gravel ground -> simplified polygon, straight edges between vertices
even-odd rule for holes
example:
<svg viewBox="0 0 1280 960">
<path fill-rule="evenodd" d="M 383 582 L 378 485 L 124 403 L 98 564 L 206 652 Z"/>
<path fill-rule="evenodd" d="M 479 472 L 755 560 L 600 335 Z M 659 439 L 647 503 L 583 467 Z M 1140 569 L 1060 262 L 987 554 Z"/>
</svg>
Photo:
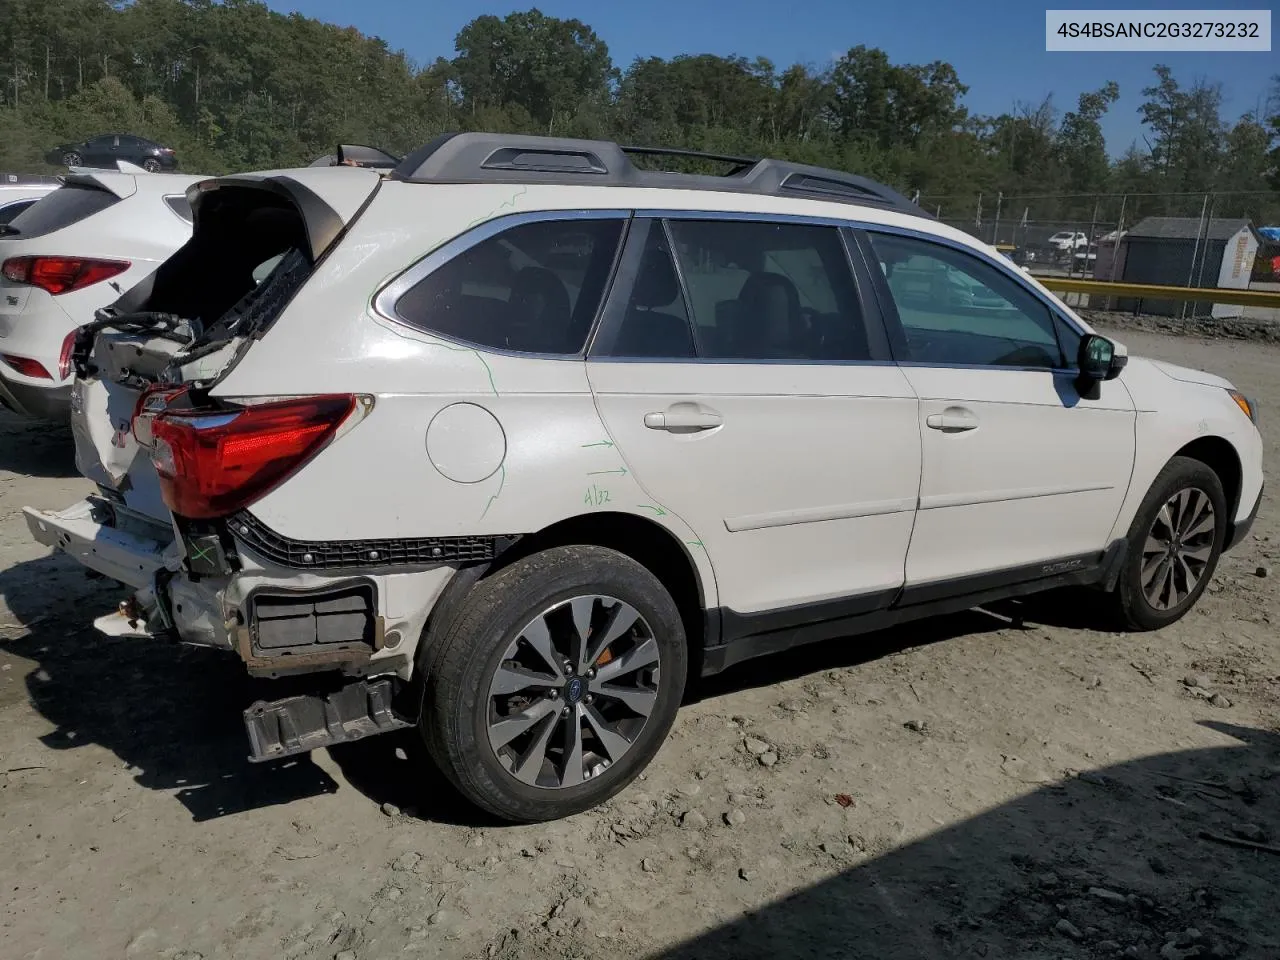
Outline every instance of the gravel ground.
<svg viewBox="0 0 1280 960">
<path fill-rule="evenodd" d="M 1222 373 L 1260 401 L 1270 455 L 1267 498 L 1251 537 L 1226 559 L 1197 610 L 1160 634 L 1114 635 L 1072 596 L 967 613 L 847 642 L 836 641 L 745 665 L 700 686 L 646 777 L 605 807 L 552 825 L 511 828 L 482 821 L 444 787 L 411 733 L 365 741 L 281 765 L 248 765 L 240 712 L 260 692 L 232 659 L 200 650 L 103 638 L 86 626 L 119 595 L 28 541 L 20 506 L 64 507 L 88 487 L 75 473 L 69 437 L 4 419 L 0 428 L 0 953 L 7 958 L 454 958 L 921 958 L 1280 957 L 1280 838 L 1280 655 L 1276 650 L 1280 409 L 1280 346 L 1124 331 L 1130 350 Z"/>
</svg>

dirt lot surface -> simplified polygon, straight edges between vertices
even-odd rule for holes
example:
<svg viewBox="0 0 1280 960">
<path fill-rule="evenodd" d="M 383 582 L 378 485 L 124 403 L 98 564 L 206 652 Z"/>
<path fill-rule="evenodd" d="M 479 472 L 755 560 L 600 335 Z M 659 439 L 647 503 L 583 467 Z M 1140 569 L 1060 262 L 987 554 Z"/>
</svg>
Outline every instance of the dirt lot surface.
<svg viewBox="0 0 1280 960">
<path fill-rule="evenodd" d="M 511 828 L 481 821 L 440 784 L 412 733 L 353 744 L 281 766 L 250 766 L 239 712 L 260 693 L 233 659 L 198 650 L 102 638 L 87 625 L 119 595 L 28 541 L 20 506 L 64 507 L 88 486 L 75 475 L 69 438 L 7 420 L 0 424 L 0 948 L 3 958 L 513 958 L 923 958 L 1280 957 L 1280 848 L 1234 845 L 1280 843 L 1280 609 L 1276 588 L 1280 541 L 1280 346 L 1121 333 L 1131 350 L 1219 372 L 1259 399 L 1270 452 L 1267 499 L 1252 536 L 1225 560 L 1198 610 L 1157 635 L 1107 633 L 1079 598 L 968 613 L 856 640 L 838 641 L 747 665 L 702 686 L 646 777 L 604 808 L 552 825 Z"/>
</svg>

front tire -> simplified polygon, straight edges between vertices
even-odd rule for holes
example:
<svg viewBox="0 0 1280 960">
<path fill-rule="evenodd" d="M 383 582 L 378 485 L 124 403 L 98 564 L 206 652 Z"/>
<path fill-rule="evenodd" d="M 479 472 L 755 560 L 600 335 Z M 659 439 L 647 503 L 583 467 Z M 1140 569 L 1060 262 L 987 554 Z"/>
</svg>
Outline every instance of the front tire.
<svg viewBox="0 0 1280 960">
<path fill-rule="evenodd" d="M 1125 625 L 1132 630 L 1155 630 L 1180 620 L 1198 600 L 1215 571 L 1225 537 L 1228 507 L 1221 483 L 1215 472 L 1202 462 L 1186 457 L 1173 457 L 1157 477 L 1133 520 L 1127 539 L 1128 549 L 1115 596 L 1119 613 Z"/>
<path fill-rule="evenodd" d="M 659 580 L 646 568 L 617 551 L 591 546 L 568 546 L 548 550 L 523 559 L 476 584 L 430 657 L 419 726 L 431 756 L 463 795 L 490 814 L 516 823 L 559 819 L 595 806 L 622 790 L 647 766 L 667 736 L 684 692 L 688 658 L 685 633 L 679 610 Z"/>
<path fill-rule="evenodd" d="M 69 151 L 63 155 L 63 162 L 66 167 L 74 167 L 81 166 L 83 162 L 81 155 L 73 151 Z"/>
</svg>

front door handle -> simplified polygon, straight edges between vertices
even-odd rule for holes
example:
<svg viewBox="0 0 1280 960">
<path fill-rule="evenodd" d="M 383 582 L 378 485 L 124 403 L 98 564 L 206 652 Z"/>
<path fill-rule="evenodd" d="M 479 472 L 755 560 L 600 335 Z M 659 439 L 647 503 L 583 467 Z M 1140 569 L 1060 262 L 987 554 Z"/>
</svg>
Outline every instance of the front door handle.
<svg viewBox="0 0 1280 960">
<path fill-rule="evenodd" d="M 663 412 L 649 412 L 644 415 L 644 425 L 651 429 L 673 431 L 694 431 L 712 429 L 722 425 L 722 417 L 717 413 L 701 410 L 670 410 Z"/>
<path fill-rule="evenodd" d="M 978 418 L 970 411 L 964 408 L 956 407 L 949 407 L 944 412 L 937 414 L 931 414 L 926 417 L 926 423 L 928 427 L 945 432 L 962 432 L 975 429 L 979 424 Z"/>
</svg>

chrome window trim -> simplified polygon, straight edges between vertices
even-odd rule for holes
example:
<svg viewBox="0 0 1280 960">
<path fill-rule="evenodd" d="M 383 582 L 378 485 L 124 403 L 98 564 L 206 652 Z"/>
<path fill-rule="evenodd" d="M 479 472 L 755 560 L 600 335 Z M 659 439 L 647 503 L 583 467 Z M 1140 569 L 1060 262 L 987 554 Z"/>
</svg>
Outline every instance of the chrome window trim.
<svg viewBox="0 0 1280 960">
<path fill-rule="evenodd" d="M 1016 372 L 1041 372 L 1059 375 L 1076 374 L 1076 367 L 1032 367 L 926 363 L 921 361 L 882 359 L 842 361 L 788 360 L 733 360 L 679 357 L 603 357 L 590 354 L 589 346 L 594 338 L 594 326 L 582 349 L 574 354 L 549 354 L 514 351 L 471 342 L 431 331 L 398 315 L 394 305 L 413 286 L 456 256 L 507 230 L 527 223 L 568 220 L 630 220 L 634 218 L 746 221 L 820 226 L 902 236 L 939 244 L 980 259 L 998 269 L 1049 310 L 1052 316 L 1082 338 L 1089 334 L 1063 309 L 1060 300 L 1027 283 L 1025 275 L 1006 259 L 945 236 L 925 230 L 851 218 L 767 212 L 653 208 L 565 208 L 522 212 L 497 216 L 469 228 L 426 253 L 374 292 L 369 307 L 376 316 L 424 335 L 496 355 L 532 359 L 570 361 L 586 359 L 594 363 L 669 363 L 750 366 L 917 366 Z M 611 293 L 611 280 L 602 297 L 601 310 Z"/>
<path fill-rule="evenodd" d="M 625 222 L 631 219 L 631 211 L 626 209 L 564 209 L 532 211 L 498 216 L 471 227 L 433 249 L 407 267 L 375 292 L 370 301 L 371 312 L 383 319 L 427 336 L 491 354 L 531 359 L 570 361 L 583 359 L 587 343 L 575 354 L 549 354 L 509 350 L 447 336 L 412 322 L 397 313 L 396 304 L 405 293 L 432 273 L 464 252 L 510 229 L 530 223 L 581 220 L 617 220 Z M 597 308 L 597 315 L 609 293 L 610 277 Z M 623 232 L 619 241 L 620 246 L 626 240 Z"/>
<path fill-rule="evenodd" d="M 1052 316 L 1060 320 L 1082 337 L 1088 334 L 1062 309 L 1062 303 L 1055 297 L 1043 293 L 1036 287 L 1026 282 L 1026 276 L 1002 256 L 990 254 L 949 238 L 926 232 L 884 225 L 864 225 L 856 228 L 868 233 L 881 233 L 901 236 L 942 245 L 961 253 L 977 257 L 995 267 L 1027 293 L 1046 306 Z"/>
<path fill-rule="evenodd" d="M 995 266 L 1048 308 L 1057 317 L 1082 336 L 1087 334 L 1062 308 L 1062 303 L 1051 294 L 1047 296 L 1037 288 L 1027 283 L 1026 276 L 1005 258 L 930 231 L 850 218 L 819 217 L 801 214 L 781 214 L 735 211 L 719 211 L 635 209 L 635 217 L 661 217 L 667 219 L 742 220 L 764 220 L 782 223 L 804 223 L 821 226 L 833 226 L 861 231 L 865 233 L 888 233 L 941 244 L 957 251 L 982 258 Z"/>
<path fill-rule="evenodd" d="M 860 360 L 764 359 L 687 357 L 618 357 L 597 355 L 589 349 L 585 358 L 592 363 L 630 363 L 738 366 L 882 367 L 898 365 L 892 358 Z M 781 225 L 804 225 L 841 229 L 851 225 L 849 221 L 840 218 L 820 217 L 798 214 L 780 214 L 734 211 L 674 210 L 638 208 L 633 211 L 634 220 L 648 219 L 660 221 L 665 232 L 667 220 L 711 220 L 774 223 Z M 859 308 L 863 307 L 861 291 L 848 243 L 844 234 L 840 231 L 839 240 L 852 280 L 859 296 Z M 682 267 L 673 251 L 673 260 L 681 290 L 688 301 Z M 674 240 L 668 230 L 668 244 Z M 696 321 L 690 316 L 690 323 L 696 325 Z M 877 316 L 876 323 L 883 322 Z"/>
</svg>

